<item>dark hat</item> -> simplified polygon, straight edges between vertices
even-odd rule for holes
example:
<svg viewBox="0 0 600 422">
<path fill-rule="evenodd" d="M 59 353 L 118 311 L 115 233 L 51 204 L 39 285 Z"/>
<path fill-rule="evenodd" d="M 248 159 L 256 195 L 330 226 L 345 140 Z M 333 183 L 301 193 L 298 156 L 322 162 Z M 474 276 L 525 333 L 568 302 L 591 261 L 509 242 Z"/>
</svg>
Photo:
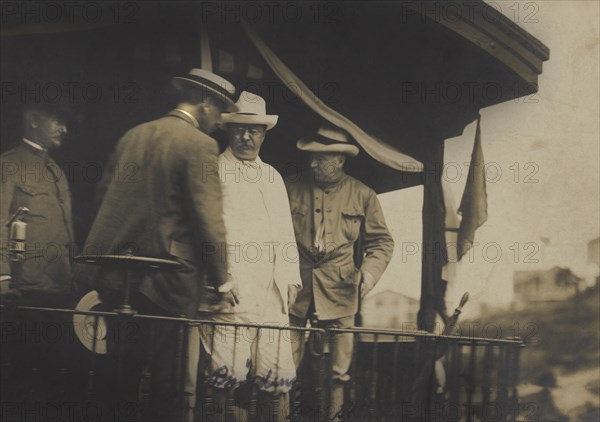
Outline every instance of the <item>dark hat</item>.
<svg viewBox="0 0 600 422">
<path fill-rule="evenodd" d="M 235 102 L 235 86 L 225 79 L 207 70 L 194 68 L 189 71 L 188 75 L 175 77 L 171 80 L 175 89 L 182 90 L 190 87 L 203 90 L 215 96 L 223 101 L 226 106 L 226 111 L 231 112 L 238 111 Z"/>
<path fill-rule="evenodd" d="M 34 99 L 29 99 L 22 104 L 22 111 L 39 111 L 58 118 L 66 123 L 72 123 L 76 119 L 76 115 L 71 104 L 69 104 L 64 101 L 45 101 Z"/>
</svg>

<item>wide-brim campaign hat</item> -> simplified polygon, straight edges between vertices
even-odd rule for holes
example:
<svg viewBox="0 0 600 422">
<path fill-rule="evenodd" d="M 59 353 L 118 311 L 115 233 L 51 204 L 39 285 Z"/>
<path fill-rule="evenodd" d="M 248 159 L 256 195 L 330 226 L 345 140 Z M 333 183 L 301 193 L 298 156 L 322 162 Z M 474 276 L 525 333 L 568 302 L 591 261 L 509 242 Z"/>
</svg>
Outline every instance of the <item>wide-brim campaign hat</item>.
<svg viewBox="0 0 600 422">
<path fill-rule="evenodd" d="M 73 322 L 74 330 L 78 339 L 88 350 L 93 351 L 99 354 L 107 354 L 107 325 L 104 317 L 91 315 L 79 314 L 73 314 Z M 110 311 L 104 303 L 100 299 L 97 291 L 90 291 L 80 299 L 74 310 L 81 311 Z"/>
<path fill-rule="evenodd" d="M 270 115 L 266 114 L 266 105 L 265 100 L 260 96 L 243 90 L 236 104 L 238 111 L 234 113 L 222 113 L 221 118 L 223 124 L 235 123 L 240 124 L 250 124 L 265 125 L 267 130 L 272 129 L 277 123 L 278 119 L 278 115 Z"/>
<path fill-rule="evenodd" d="M 186 76 L 179 76 L 173 77 L 171 82 L 176 89 L 181 90 L 188 88 L 192 88 L 201 89 L 209 93 L 222 100 L 226 106 L 226 111 L 233 112 L 237 110 L 235 103 L 235 89 L 234 85 L 222 77 L 204 69 L 192 68 Z"/>
<path fill-rule="evenodd" d="M 339 128 L 328 124 L 323 124 L 319 129 L 315 135 L 304 137 L 297 141 L 297 148 L 303 151 L 329 153 L 342 153 L 353 157 L 357 156 L 359 152 L 359 148 L 356 146 L 348 143 L 348 136 L 346 132 Z"/>
</svg>

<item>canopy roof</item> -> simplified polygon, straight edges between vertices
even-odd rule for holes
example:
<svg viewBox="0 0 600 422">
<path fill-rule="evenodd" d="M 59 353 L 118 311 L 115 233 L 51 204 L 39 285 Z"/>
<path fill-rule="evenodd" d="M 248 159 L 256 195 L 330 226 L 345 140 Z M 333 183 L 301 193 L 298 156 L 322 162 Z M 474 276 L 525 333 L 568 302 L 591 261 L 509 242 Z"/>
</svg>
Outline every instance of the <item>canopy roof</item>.
<svg viewBox="0 0 600 422">
<path fill-rule="evenodd" d="M 63 95 L 68 91 L 82 118 L 77 132 L 71 137 L 77 141 L 66 154 L 80 162 L 104 160 L 121 134 L 132 125 L 157 117 L 171 105 L 164 98 L 170 78 L 200 64 L 200 29 L 208 29 L 215 70 L 232 81 L 240 88 L 256 92 L 266 99 L 269 112 L 281 115 L 279 123 L 269 134 L 262 154 L 285 171 L 299 166 L 295 140 L 318 128 L 321 119 L 283 85 L 251 43 L 239 22 L 243 17 L 268 46 L 324 103 L 353 121 L 366 132 L 422 162 L 429 160 L 433 146 L 461 133 L 465 125 L 474 120 L 481 108 L 535 92 L 543 63 L 550 53 L 544 45 L 482 1 L 372 2 L 309 2 L 278 7 L 272 3 L 126 2 L 131 7 L 105 6 L 100 18 L 92 22 L 76 14 L 45 24 L 26 24 L 9 14 L 2 30 L 2 81 L 15 85 L 4 89 L 2 139 L 15 139 L 19 128 L 15 106 L 23 89 L 37 89 L 43 96 L 52 96 L 50 83 L 58 84 Z M 403 173 L 380 164 L 363 151 L 349 166 L 349 171 L 379 192 L 383 192 L 422 183 L 420 174 Z"/>
</svg>

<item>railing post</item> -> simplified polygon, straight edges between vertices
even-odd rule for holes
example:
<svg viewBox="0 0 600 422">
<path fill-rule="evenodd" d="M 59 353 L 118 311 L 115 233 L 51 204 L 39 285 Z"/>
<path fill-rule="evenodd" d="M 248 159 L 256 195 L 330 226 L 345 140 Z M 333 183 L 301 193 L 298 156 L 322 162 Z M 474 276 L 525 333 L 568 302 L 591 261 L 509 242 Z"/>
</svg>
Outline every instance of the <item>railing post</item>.
<svg viewBox="0 0 600 422">
<path fill-rule="evenodd" d="M 378 334 L 374 334 L 374 340 L 372 354 L 371 377 L 369 396 L 369 421 L 375 422 L 378 421 L 377 400 L 377 383 L 378 379 L 377 375 L 378 369 Z"/>
<path fill-rule="evenodd" d="M 486 415 L 489 410 L 489 406 L 491 401 L 491 395 L 492 391 L 491 384 L 493 365 L 494 354 L 493 347 L 494 347 L 492 343 L 486 343 L 485 346 L 485 350 L 483 359 L 482 390 L 482 409 L 481 407 L 482 420 L 484 420 Z"/>
<path fill-rule="evenodd" d="M 393 419 L 397 419 L 399 415 L 400 416 L 397 410 L 398 390 L 399 386 L 398 385 L 399 381 L 398 380 L 399 354 L 399 336 L 395 334 L 394 339 L 393 354 L 393 358 L 392 381 L 391 398 L 390 402 L 391 412 L 387 412 Z"/>
<path fill-rule="evenodd" d="M 93 329 L 92 348 L 92 353 L 90 357 L 90 365 L 87 374 L 86 399 L 90 403 L 94 398 L 95 381 L 96 373 L 96 356 L 98 332 L 99 318 L 96 314 L 94 317 Z"/>
<path fill-rule="evenodd" d="M 520 357 L 521 348 L 524 346 L 520 337 L 510 337 L 506 339 L 519 343 L 517 343 L 510 345 L 511 355 L 511 360 L 507 369 L 510 374 L 509 377 L 509 382 L 507 387 L 509 392 L 508 406 L 510 410 L 508 421 L 513 422 L 517 420 L 519 411 L 518 392 L 517 388 L 519 381 Z"/>
<path fill-rule="evenodd" d="M 351 364 L 350 368 L 351 380 L 349 395 L 349 401 L 355 405 L 357 399 L 356 388 L 356 384 L 358 375 L 357 366 L 357 359 L 359 350 L 358 349 L 358 339 L 359 339 L 358 335 L 354 333 L 353 336 L 353 351 L 351 359 Z"/>
<path fill-rule="evenodd" d="M 255 421 L 259 420 L 258 405 L 258 387 L 253 383 L 250 388 L 250 396 L 248 414 L 249 421 Z"/>
<path fill-rule="evenodd" d="M 174 393 L 176 394 L 175 399 L 173 402 L 173 411 L 177 420 L 183 420 L 185 413 L 186 400 L 185 397 L 186 394 L 185 390 L 186 372 L 188 367 L 189 357 L 189 349 L 188 345 L 189 337 L 189 321 L 182 321 L 178 322 L 161 322 L 168 324 L 177 324 L 177 341 L 175 355 L 175 362 Z M 180 316 L 180 318 L 184 318 L 184 316 Z"/>
<path fill-rule="evenodd" d="M 225 406 L 224 413 L 225 421 L 235 421 L 237 415 L 234 413 L 236 412 L 234 394 L 234 388 L 226 388 L 226 394 L 224 406 Z"/>
<path fill-rule="evenodd" d="M 499 346 L 500 354 L 498 361 L 498 372 L 497 389 L 496 406 L 500 411 L 501 420 L 505 420 L 508 401 L 508 381 L 510 358 L 510 344 L 502 344 Z"/>
<path fill-rule="evenodd" d="M 467 422 L 471 422 L 473 419 L 473 395 L 475 391 L 476 367 L 476 353 L 477 349 L 475 340 L 471 340 L 469 344 L 470 344 L 469 358 L 469 374 L 467 386 L 467 401 L 466 405 L 467 417 Z"/>
<path fill-rule="evenodd" d="M 290 404 L 289 415 L 291 422 L 299 422 L 302 411 L 301 407 L 302 405 L 302 399 L 303 395 L 302 390 L 304 387 L 304 372 L 302 369 L 302 364 L 301 362 L 297 365 L 296 372 L 297 370 L 296 379 L 289 393 L 289 400 Z M 296 347 L 292 342 L 297 341 L 301 343 L 297 346 L 300 350 L 300 356 L 304 356 L 306 332 L 305 330 L 294 330 L 289 328 L 292 348 Z M 298 335 L 297 333 L 302 333 Z"/>
<path fill-rule="evenodd" d="M 454 405 L 458 405 L 459 401 L 460 393 L 460 381 L 461 361 L 461 357 L 460 348 L 457 341 L 453 340 L 450 343 L 450 347 L 452 359 L 449 362 L 448 366 L 450 370 L 450 383 L 451 387 L 449 397 L 449 402 Z"/>
<path fill-rule="evenodd" d="M 320 396 L 323 404 L 322 406 L 321 415 L 327 415 L 324 417 L 332 418 L 332 396 L 333 384 L 332 351 L 335 346 L 335 335 L 327 329 L 324 334 L 324 342 L 322 345 L 321 355 L 319 369 L 319 379 L 318 383 Z"/>
<path fill-rule="evenodd" d="M 212 387 L 208 383 L 204 376 L 206 372 L 202 366 L 203 362 L 211 369 L 211 361 L 206 362 L 201 359 L 199 363 L 198 373 L 203 375 L 202 379 L 205 381 L 204 396 L 201 415 L 201 422 L 207 422 L 216 420 L 217 416 L 217 411 L 215 401 L 213 394 Z M 214 348 L 216 329 L 215 325 L 211 325 L 211 341 L 208 356 L 210 356 L 210 360 L 212 360 L 212 355 Z"/>
</svg>

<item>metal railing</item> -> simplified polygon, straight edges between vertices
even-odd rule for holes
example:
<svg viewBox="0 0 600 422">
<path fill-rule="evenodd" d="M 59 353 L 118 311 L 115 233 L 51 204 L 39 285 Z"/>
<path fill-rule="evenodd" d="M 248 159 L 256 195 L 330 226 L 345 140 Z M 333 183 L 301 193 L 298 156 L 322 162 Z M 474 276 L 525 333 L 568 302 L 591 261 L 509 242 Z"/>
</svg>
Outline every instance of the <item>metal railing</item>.
<svg viewBox="0 0 600 422">
<path fill-rule="evenodd" d="M 140 372 L 135 384 L 134 399 L 116 403 L 107 397 L 117 397 L 132 383 L 125 379 L 129 364 L 126 358 L 127 338 L 143 325 L 170 324 L 176 350 L 171 361 L 163 363 L 171 368 L 169 384 L 177 408 L 172 420 L 201 421 L 232 420 L 242 400 L 248 420 L 276 420 L 281 404 L 273 402 L 261 407 L 259 385 L 250 378 L 234 386 L 225 385 L 226 399 L 223 406 L 217 403 L 209 387 L 211 356 L 199 362 L 196 383 L 190 379 L 190 363 L 194 353 L 194 330 L 209 327 L 214 333 L 217 327 L 229 327 L 235 340 L 243 330 L 253 330 L 254 336 L 264 336 L 283 347 L 294 338 L 300 338 L 304 358 L 298 368 L 297 377 L 286 381 L 291 388 L 285 410 L 287 419 L 294 421 L 344 420 L 349 421 L 512 421 L 518 420 L 518 395 L 519 353 L 524 344 L 518 339 L 492 339 L 431 334 L 426 332 L 361 328 L 338 329 L 300 328 L 285 326 L 229 323 L 159 316 L 18 306 L 2 306 L 2 375 L 0 420 L 153 420 L 148 410 L 164 397 L 153 397 L 152 351 L 154 346 L 153 331 L 142 331 L 145 337 L 136 339 Z M 348 380 L 344 384 L 344 405 L 332 413 L 329 407 L 333 382 L 331 353 L 328 345 L 339 334 L 352 335 L 353 349 Z M 103 354 L 102 319 L 115 321 L 121 329 L 107 347 L 124 347 L 119 352 Z M 90 334 L 90 351 L 84 348 L 73 334 L 72 315 L 87 315 L 86 327 L 76 327 Z M 212 334 L 209 350 L 218 350 L 221 340 Z M 234 341 L 233 354 L 241 341 L 253 341 L 248 338 Z M 274 372 L 271 379 L 278 380 L 280 375 Z M 249 367 L 257 367 L 260 362 L 252 362 Z M 30 321 L 40 321 L 37 326 Z"/>
</svg>

